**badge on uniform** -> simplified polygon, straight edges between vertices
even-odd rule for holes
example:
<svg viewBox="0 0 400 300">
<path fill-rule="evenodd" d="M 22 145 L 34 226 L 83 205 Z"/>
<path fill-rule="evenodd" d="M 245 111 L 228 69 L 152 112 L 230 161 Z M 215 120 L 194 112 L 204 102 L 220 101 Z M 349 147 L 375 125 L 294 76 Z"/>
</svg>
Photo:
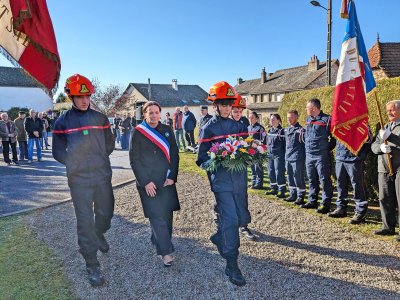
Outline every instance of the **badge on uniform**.
<svg viewBox="0 0 400 300">
<path fill-rule="evenodd" d="M 89 133 L 89 131 L 87 130 L 83 130 L 83 135 L 88 135 Z"/>
<path fill-rule="evenodd" d="M 169 137 L 169 132 L 166 132 L 165 135 L 167 137 Z"/>
</svg>

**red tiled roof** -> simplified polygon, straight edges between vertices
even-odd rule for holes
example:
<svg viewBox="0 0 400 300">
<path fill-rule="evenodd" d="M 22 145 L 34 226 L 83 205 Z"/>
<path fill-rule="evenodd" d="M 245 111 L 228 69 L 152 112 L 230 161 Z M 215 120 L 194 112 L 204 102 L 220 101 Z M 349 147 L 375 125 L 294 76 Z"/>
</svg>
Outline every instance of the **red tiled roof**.
<svg viewBox="0 0 400 300">
<path fill-rule="evenodd" d="M 368 50 L 368 55 L 370 62 L 372 68 L 380 68 L 386 73 L 388 77 L 395 77 L 400 76 L 400 43 L 382 43 L 378 41 Z"/>
</svg>

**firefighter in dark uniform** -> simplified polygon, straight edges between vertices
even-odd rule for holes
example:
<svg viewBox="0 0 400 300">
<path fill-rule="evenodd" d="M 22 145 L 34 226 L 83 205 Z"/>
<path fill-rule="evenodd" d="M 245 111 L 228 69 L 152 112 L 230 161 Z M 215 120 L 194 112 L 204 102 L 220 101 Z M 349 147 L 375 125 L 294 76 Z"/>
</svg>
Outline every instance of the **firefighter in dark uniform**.
<svg viewBox="0 0 400 300">
<path fill-rule="evenodd" d="M 373 153 L 378 154 L 378 176 L 380 208 L 382 219 L 382 228 L 374 232 L 376 235 L 394 235 L 396 224 L 399 219 L 400 213 L 400 100 L 395 100 L 387 103 L 386 107 L 389 123 L 380 131 L 371 147 Z M 388 155 L 389 153 L 393 172 L 393 176 L 390 176 L 390 173 L 388 163 Z M 400 232 L 396 239 L 400 243 Z"/>
<path fill-rule="evenodd" d="M 286 142 L 286 150 L 285 154 L 287 175 L 290 195 L 284 201 L 293 202 L 297 205 L 303 205 L 306 191 L 305 186 L 304 169 L 305 171 L 305 153 L 304 136 L 305 130 L 298 122 L 299 115 L 297 110 L 291 110 L 287 112 L 287 119 L 289 126 L 284 129 Z"/>
<path fill-rule="evenodd" d="M 355 214 L 349 222 L 351 224 L 359 224 L 364 222 L 368 207 L 368 202 L 365 190 L 364 179 L 364 162 L 368 153 L 371 150 L 372 134 L 371 130 L 369 130 L 368 140 L 362 147 L 357 155 L 354 155 L 344 144 L 337 140 L 336 149 L 336 166 L 335 166 L 337 181 L 337 196 L 336 209 L 328 214 L 329 217 L 338 218 L 342 218 L 347 216 L 348 194 L 348 184 L 351 183 L 353 190 L 353 198 L 355 202 Z"/>
<path fill-rule="evenodd" d="M 254 139 L 261 141 L 265 144 L 265 139 L 266 133 L 265 129 L 259 122 L 259 116 L 256 112 L 252 112 L 249 117 L 250 121 L 250 125 L 248 126 L 248 130 L 249 134 L 253 136 Z M 263 166 L 261 163 L 251 164 L 252 179 L 251 177 L 251 189 L 263 189 L 263 183 L 264 175 Z"/>
<path fill-rule="evenodd" d="M 114 197 L 111 183 L 112 171 L 109 156 L 114 149 L 115 140 L 110 128 L 109 120 L 105 115 L 90 108 L 90 95 L 94 93 L 93 84 L 82 75 L 76 74 L 66 79 L 65 92 L 71 99 L 73 103 L 72 108 L 58 118 L 53 131 L 53 141 L 52 152 L 55 159 L 66 166 L 67 175 L 73 204 L 75 209 L 77 224 L 78 243 L 80 251 L 86 262 L 89 282 L 94 286 L 101 286 L 104 282 L 97 256 L 98 249 L 104 253 L 108 252 L 109 246 L 103 234 L 110 228 L 114 209 Z"/>
<path fill-rule="evenodd" d="M 236 285 L 243 286 L 246 282 L 237 264 L 240 243 L 239 234 L 239 225 L 250 222 L 250 213 L 245 217 L 243 213 L 247 208 L 247 204 L 244 200 L 247 192 L 247 172 L 231 172 L 221 166 L 216 172 L 207 172 L 211 187 L 216 199 L 216 209 L 218 214 L 217 225 L 217 232 L 211 236 L 211 240 L 217 247 L 220 254 L 227 262 L 225 272 L 231 282 Z M 222 81 L 217 83 L 211 87 L 209 94 L 208 99 L 212 101 L 217 114 L 202 128 L 199 141 L 200 145 L 196 163 L 200 166 L 204 167 L 210 159 L 208 152 L 213 143 L 224 142 L 228 136 L 247 137 L 247 129 L 244 125 L 229 118 L 236 95 L 233 87 L 226 82 Z"/>
<path fill-rule="evenodd" d="M 270 191 L 265 192 L 268 195 L 277 195 L 278 198 L 285 198 L 286 189 L 285 166 L 285 150 L 286 146 L 284 130 L 281 125 L 282 121 L 279 114 L 271 114 L 270 119 L 271 128 L 268 131 L 266 137 L 266 141 L 268 157 L 267 164 L 268 174 L 270 181 Z"/>
<path fill-rule="evenodd" d="M 330 125 L 331 117 L 321 111 L 321 107 L 320 100 L 314 98 L 309 100 L 306 106 L 307 113 L 305 138 L 306 160 L 306 169 L 309 180 L 309 190 L 308 203 L 301 205 L 302 208 L 310 209 L 317 208 L 317 213 L 325 214 L 329 212 L 333 194 L 332 184 L 330 174 L 331 174 L 330 151 L 333 150 L 336 144 L 336 140 L 331 136 L 330 129 Z M 320 188 L 319 189 L 320 182 L 322 186 L 322 206 L 318 207 L 318 196 Z"/>
<path fill-rule="evenodd" d="M 244 211 L 240 214 L 244 215 L 244 217 L 240 219 L 244 222 L 248 222 L 239 224 L 239 232 L 243 235 L 250 240 L 255 241 L 256 237 L 251 231 L 248 227 L 248 225 L 251 220 L 250 216 L 250 212 L 248 210 L 248 194 L 246 190 L 244 202 L 245 204 Z M 238 94 L 232 106 L 231 116 L 233 120 L 240 123 L 245 125 L 246 126 L 243 120 L 248 118 L 242 116 L 243 110 L 247 108 L 246 101 Z M 239 209 L 241 208 L 240 206 Z"/>
</svg>

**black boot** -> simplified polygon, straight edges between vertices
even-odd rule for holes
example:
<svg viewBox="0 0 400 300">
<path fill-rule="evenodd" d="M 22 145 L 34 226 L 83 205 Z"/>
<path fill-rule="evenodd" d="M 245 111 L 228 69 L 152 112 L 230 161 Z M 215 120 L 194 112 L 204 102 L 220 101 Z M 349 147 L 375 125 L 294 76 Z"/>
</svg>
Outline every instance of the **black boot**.
<svg viewBox="0 0 400 300">
<path fill-rule="evenodd" d="M 103 234 L 99 234 L 101 235 L 98 235 L 98 239 L 99 249 L 101 252 L 106 253 L 109 251 L 109 245 L 105 238 Z"/>
<path fill-rule="evenodd" d="M 100 269 L 100 265 L 99 264 L 96 264 L 92 265 L 87 265 L 86 268 L 88 275 L 88 279 L 91 285 L 95 287 L 98 286 L 102 286 L 104 283 L 105 282 Z"/>
<path fill-rule="evenodd" d="M 227 260 L 227 264 L 226 266 L 225 273 L 229 278 L 230 281 L 234 284 L 238 286 L 243 286 L 247 283 L 246 282 L 238 266 L 237 261 L 238 260 Z"/>
<path fill-rule="evenodd" d="M 297 198 L 295 194 L 290 195 L 288 198 L 285 199 L 286 202 L 295 202 L 295 201 Z"/>
<path fill-rule="evenodd" d="M 334 218 L 343 218 L 347 216 L 347 212 L 345 208 L 339 207 L 340 208 L 336 208 L 333 212 L 328 213 L 328 216 Z"/>
<path fill-rule="evenodd" d="M 286 195 L 284 191 L 280 191 L 277 195 L 277 198 L 281 199 L 285 199 L 286 197 Z"/>
<path fill-rule="evenodd" d="M 295 200 L 294 204 L 297 205 L 301 205 L 305 204 L 304 197 L 299 197 Z"/>
<path fill-rule="evenodd" d="M 269 190 L 264 193 L 267 195 L 276 195 L 279 193 L 277 191 L 272 189 L 273 190 Z"/>
</svg>

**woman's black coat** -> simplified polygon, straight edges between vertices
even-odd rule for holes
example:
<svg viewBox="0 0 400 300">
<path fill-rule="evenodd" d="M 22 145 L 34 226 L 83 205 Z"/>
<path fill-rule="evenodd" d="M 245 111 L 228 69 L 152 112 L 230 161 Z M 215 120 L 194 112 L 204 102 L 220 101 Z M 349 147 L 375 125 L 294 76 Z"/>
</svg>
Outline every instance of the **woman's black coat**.
<svg viewBox="0 0 400 300">
<path fill-rule="evenodd" d="M 180 209 L 179 201 L 175 183 L 170 186 L 162 187 L 167 177 L 168 169 L 170 170 L 168 178 L 177 181 L 179 162 L 179 156 L 175 138 L 172 130 L 169 126 L 159 123 L 155 129 L 166 138 L 170 145 L 170 164 L 162 151 L 159 147 L 137 130 L 133 130 L 130 146 L 129 154 L 131 166 L 136 178 L 136 183 L 143 207 L 145 217 L 149 218 L 162 216 L 171 211 L 175 211 Z M 149 197 L 145 190 L 145 186 L 152 181 L 156 186 L 156 197 Z"/>
</svg>

